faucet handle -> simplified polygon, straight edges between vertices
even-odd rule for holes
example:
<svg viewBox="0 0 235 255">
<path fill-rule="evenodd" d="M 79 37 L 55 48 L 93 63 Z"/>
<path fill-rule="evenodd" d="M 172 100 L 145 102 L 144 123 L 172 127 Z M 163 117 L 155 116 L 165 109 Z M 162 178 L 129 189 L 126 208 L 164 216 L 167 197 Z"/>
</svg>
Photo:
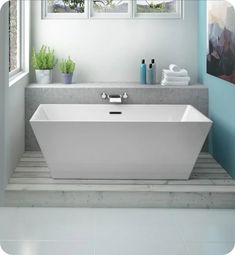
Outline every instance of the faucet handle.
<svg viewBox="0 0 235 255">
<path fill-rule="evenodd" d="M 108 96 L 104 91 L 101 95 L 102 100 L 103 99 L 107 99 L 108 97 Z"/>
<path fill-rule="evenodd" d="M 127 93 L 125 92 L 122 96 L 123 99 L 127 99 L 129 97 Z"/>
</svg>

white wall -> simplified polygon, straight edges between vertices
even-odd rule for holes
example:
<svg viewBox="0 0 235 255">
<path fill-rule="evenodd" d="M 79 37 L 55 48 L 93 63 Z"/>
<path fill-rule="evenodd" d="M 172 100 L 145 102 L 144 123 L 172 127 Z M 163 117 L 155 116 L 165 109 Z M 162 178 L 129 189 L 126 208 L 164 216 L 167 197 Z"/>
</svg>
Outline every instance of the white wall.
<svg viewBox="0 0 235 255">
<path fill-rule="evenodd" d="M 10 87 L 7 87 L 6 102 L 6 130 L 5 134 L 6 144 L 6 158 L 7 180 L 10 177 L 22 155 L 24 151 L 25 145 L 25 110 L 24 91 L 25 87 L 28 83 L 28 76 L 26 76 L 20 80 Z"/>
<path fill-rule="evenodd" d="M 3 35 L 6 35 L 6 25 L 7 25 L 6 21 L 7 16 L 5 15 L 6 5 L 1 8 L 0 13 L 0 33 L 1 37 L 0 44 L 0 94 L 0 207 L 3 203 L 4 195 L 4 189 L 6 185 L 6 161 L 5 157 L 6 153 L 5 148 L 6 148 L 5 133 L 5 122 L 6 114 L 5 110 L 6 98 L 7 70 L 7 66 L 5 61 L 7 56 L 6 48 L 5 46 L 7 42 L 7 37 Z M 1 2 L 0 5 L 2 4 Z"/>
<path fill-rule="evenodd" d="M 0 176 L 0 206 L 3 205 L 4 199 L 4 190 L 7 184 L 8 180 L 11 175 L 24 151 L 24 89 L 28 82 L 28 75 L 16 82 L 13 86 L 9 87 L 8 58 L 8 4 L 5 4 L 1 10 L 0 15 L 0 57 L 0 105 Z"/>
<path fill-rule="evenodd" d="M 185 20 L 96 20 L 41 20 L 41 6 L 40 1 L 32 1 L 32 17 L 33 17 L 31 34 L 32 38 L 32 45 L 38 49 L 43 43 L 54 48 L 58 57 L 65 57 L 69 55 L 78 63 L 78 72 L 75 77 L 81 82 L 110 82 L 127 81 L 134 82 L 138 81 L 139 75 L 139 63 L 142 58 L 150 59 L 154 57 L 157 61 L 159 74 L 162 68 L 167 66 L 173 62 L 187 68 L 192 76 L 193 82 L 197 82 L 197 0 L 189 1 L 185 0 Z M 56 73 L 56 79 L 58 82 L 59 77 Z"/>
</svg>

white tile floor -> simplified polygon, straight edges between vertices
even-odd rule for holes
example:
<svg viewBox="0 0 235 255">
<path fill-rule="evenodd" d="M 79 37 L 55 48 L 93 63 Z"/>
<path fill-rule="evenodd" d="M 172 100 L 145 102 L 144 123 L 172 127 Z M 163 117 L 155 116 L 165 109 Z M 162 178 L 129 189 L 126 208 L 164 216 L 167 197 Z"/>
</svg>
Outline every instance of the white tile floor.
<svg viewBox="0 0 235 255">
<path fill-rule="evenodd" d="M 5 251 L 12 255 L 169 255 L 223 255 L 228 253 L 233 249 L 235 242 L 235 210 L 192 210 L 156 209 L 88 209 L 44 208 L 0 208 L 0 243 Z"/>
</svg>

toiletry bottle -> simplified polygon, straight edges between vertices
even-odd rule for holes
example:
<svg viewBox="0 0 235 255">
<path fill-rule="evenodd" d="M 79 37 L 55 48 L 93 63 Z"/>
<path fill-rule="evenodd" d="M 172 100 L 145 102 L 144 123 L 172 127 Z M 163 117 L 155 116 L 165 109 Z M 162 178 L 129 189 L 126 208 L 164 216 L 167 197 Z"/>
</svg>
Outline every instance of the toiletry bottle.
<svg viewBox="0 0 235 255">
<path fill-rule="evenodd" d="M 156 66 L 155 59 L 152 59 L 151 62 L 153 70 L 153 76 L 154 74 L 153 80 L 153 84 L 156 84 Z"/>
<path fill-rule="evenodd" d="M 145 61 L 146 60 L 142 59 L 142 62 L 140 66 L 140 83 L 142 84 L 146 84 L 146 66 Z"/>
<path fill-rule="evenodd" d="M 147 75 L 147 78 L 148 84 L 154 84 L 154 78 L 153 65 L 151 64 L 149 64 Z"/>
</svg>

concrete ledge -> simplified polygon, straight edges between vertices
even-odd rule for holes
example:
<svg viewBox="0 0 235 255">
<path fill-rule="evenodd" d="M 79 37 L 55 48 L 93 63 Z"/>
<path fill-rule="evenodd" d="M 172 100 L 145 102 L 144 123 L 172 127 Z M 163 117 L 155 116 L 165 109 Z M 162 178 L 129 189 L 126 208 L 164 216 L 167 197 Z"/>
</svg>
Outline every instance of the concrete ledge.
<svg viewBox="0 0 235 255">
<path fill-rule="evenodd" d="M 67 192 L 59 191 L 55 192 L 47 191 L 7 191 L 5 195 L 6 199 L 5 202 L 5 206 L 36 207 L 93 207 L 102 208 L 102 207 L 113 208 L 186 208 L 235 208 L 235 193 L 210 193 L 206 192 L 202 193 L 192 193 L 176 192 L 172 193 L 168 192 L 101 192 L 103 191 L 95 192 L 88 191 L 80 192 Z"/>
</svg>

